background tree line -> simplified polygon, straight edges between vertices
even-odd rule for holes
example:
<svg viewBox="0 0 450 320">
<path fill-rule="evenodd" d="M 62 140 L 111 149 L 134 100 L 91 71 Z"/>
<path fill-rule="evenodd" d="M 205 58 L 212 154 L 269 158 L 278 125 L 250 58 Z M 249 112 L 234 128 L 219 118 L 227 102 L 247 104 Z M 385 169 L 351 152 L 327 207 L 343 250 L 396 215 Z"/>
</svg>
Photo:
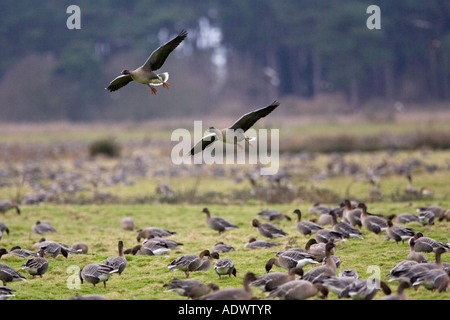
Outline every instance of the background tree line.
<svg viewBox="0 0 450 320">
<path fill-rule="evenodd" d="M 364 107 L 391 108 L 397 102 L 427 106 L 432 102 L 447 105 L 450 98 L 450 2 L 434 0 L 387 1 L 332 0 L 322 1 L 294 0 L 227 0 L 182 0 L 160 1 L 153 0 L 43 1 L 38 2 L 4 0 L 0 9 L 0 121 L 99 120 L 142 120 L 154 118 L 189 116 L 219 112 L 253 107 L 272 99 L 286 99 L 292 106 L 284 111 L 302 111 L 297 102 L 327 96 L 328 112 L 353 111 Z M 112 94 L 103 89 L 122 69 L 138 67 L 156 47 L 184 28 L 189 31 L 189 37 L 167 62 L 163 69 L 171 74 L 169 90 L 160 88 L 156 97 L 142 86 L 131 85 Z M 67 8 L 72 3 L 81 8 L 81 30 L 66 29 Z M 381 30 L 368 30 L 366 8 L 373 3 L 381 8 Z"/>
</svg>

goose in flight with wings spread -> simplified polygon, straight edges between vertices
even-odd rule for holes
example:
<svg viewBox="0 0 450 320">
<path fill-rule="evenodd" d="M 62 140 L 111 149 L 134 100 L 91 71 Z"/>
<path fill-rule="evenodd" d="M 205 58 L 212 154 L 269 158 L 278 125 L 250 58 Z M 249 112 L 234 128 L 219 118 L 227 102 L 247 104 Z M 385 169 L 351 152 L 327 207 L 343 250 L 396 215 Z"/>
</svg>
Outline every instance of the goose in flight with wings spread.
<svg viewBox="0 0 450 320">
<path fill-rule="evenodd" d="M 221 130 L 214 127 L 211 127 L 206 130 L 211 133 L 206 135 L 199 141 L 198 141 L 190 151 L 190 155 L 193 155 L 204 150 L 207 147 L 217 140 L 221 140 L 225 143 L 236 144 L 244 140 L 248 143 L 254 139 L 245 135 L 245 132 L 249 129 L 260 119 L 266 116 L 279 106 L 279 101 L 274 101 L 271 105 L 261 108 L 243 115 L 234 123 L 229 127 Z"/>
<path fill-rule="evenodd" d="M 169 85 L 167 82 L 169 78 L 168 72 L 158 74 L 153 72 L 161 68 L 169 55 L 187 36 L 187 33 L 184 29 L 180 34 L 154 51 L 142 66 L 134 70 L 129 70 L 127 69 L 123 70 L 121 74 L 112 81 L 106 89 L 112 92 L 118 90 L 132 81 L 135 81 L 149 86 L 153 94 L 156 94 L 157 90 L 153 86 L 164 85 L 162 86 L 168 89 Z"/>
</svg>

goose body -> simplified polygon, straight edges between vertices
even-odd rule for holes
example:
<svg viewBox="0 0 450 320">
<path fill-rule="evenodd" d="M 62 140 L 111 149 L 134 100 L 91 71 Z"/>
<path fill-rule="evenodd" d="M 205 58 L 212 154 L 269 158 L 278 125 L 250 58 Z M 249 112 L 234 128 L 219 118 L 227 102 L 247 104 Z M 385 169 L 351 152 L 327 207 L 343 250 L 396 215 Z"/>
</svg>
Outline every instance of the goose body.
<svg viewBox="0 0 450 320">
<path fill-rule="evenodd" d="M 121 228 L 125 230 L 130 230 L 130 231 L 134 230 L 135 226 L 134 221 L 134 219 L 128 216 L 125 216 L 121 221 Z"/>
<path fill-rule="evenodd" d="M 5 264 L 1 263 L 0 264 L 0 279 L 2 282 L 5 287 L 7 282 L 22 281 L 26 281 L 25 277 L 11 267 Z"/>
<path fill-rule="evenodd" d="M 216 243 L 213 248 L 212 251 L 213 252 L 223 253 L 226 252 L 235 251 L 235 248 L 232 246 L 228 244 L 223 243 L 225 242 L 219 241 L 221 242 Z"/>
<path fill-rule="evenodd" d="M 16 296 L 13 293 L 15 290 L 7 286 L 0 286 L 0 300 L 5 300 L 7 299 Z"/>
<path fill-rule="evenodd" d="M 124 255 L 123 248 L 124 245 L 122 240 L 121 239 L 118 243 L 118 256 L 113 257 L 109 257 L 106 259 L 105 264 L 106 265 L 113 267 L 117 271 L 120 276 L 127 266 L 127 260 Z"/>
<path fill-rule="evenodd" d="M 332 222 L 332 226 L 333 230 L 343 235 L 344 238 L 356 238 L 363 239 L 362 233 L 359 229 L 348 223 L 343 221 L 339 222 L 337 220 L 337 216 L 335 212 L 334 211 L 330 211 L 329 216 L 331 216 Z"/>
<path fill-rule="evenodd" d="M 14 208 L 15 209 L 17 214 L 20 215 L 21 212 L 19 206 L 15 203 L 9 200 L 0 200 L 0 213 L 4 214 L 5 213 L 10 210 Z"/>
<path fill-rule="evenodd" d="M 80 253 L 86 254 L 88 253 L 89 249 L 88 245 L 84 242 L 79 241 L 72 244 L 71 249 Z"/>
<path fill-rule="evenodd" d="M 180 34 L 155 50 L 141 67 L 134 70 L 130 70 L 126 69 L 122 71 L 121 75 L 112 80 L 106 89 L 112 92 L 118 90 L 132 81 L 147 85 L 152 90 L 152 94 L 156 94 L 156 90 L 153 86 L 163 85 L 166 89 L 170 86 L 167 82 L 170 75 L 166 72 L 158 74 L 154 72 L 161 68 L 169 55 L 187 36 L 187 32 L 183 30 Z"/>
<path fill-rule="evenodd" d="M 142 238 L 143 239 L 148 239 L 152 237 L 169 237 L 177 233 L 175 232 L 164 229 L 156 227 L 148 227 L 142 230 L 138 230 L 137 241 L 140 242 Z"/>
<path fill-rule="evenodd" d="M 410 287 L 410 284 L 407 282 L 400 282 L 397 289 L 397 294 L 395 295 L 387 295 L 381 298 L 381 300 L 408 300 L 408 298 L 405 292 L 404 291 L 405 289 Z"/>
<path fill-rule="evenodd" d="M 315 235 L 315 238 L 318 243 L 327 243 L 331 241 L 338 242 L 336 241 L 341 241 L 345 240 L 344 236 L 341 232 L 337 232 L 337 231 L 325 228 L 322 229 L 317 231 Z"/>
<path fill-rule="evenodd" d="M 421 211 L 418 216 L 418 218 L 419 222 L 423 225 L 434 225 L 435 215 L 433 211 L 429 210 L 424 210 L 426 211 Z"/>
<path fill-rule="evenodd" d="M 257 217 L 270 221 L 279 220 L 287 219 L 286 220 L 290 221 L 291 219 L 290 217 L 286 215 L 281 213 L 280 211 L 272 209 L 267 209 L 260 211 L 257 215 Z"/>
<path fill-rule="evenodd" d="M 44 253 L 45 247 L 41 247 L 40 251 L 39 252 L 39 256 L 28 259 L 22 266 L 22 268 L 34 277 L 34 276 L 39 275 L 42 279 L 42 275 L 46 273 L 48 271 L 49 267 L 49 263 L 44 257 Z"/>
<path fill-rule="evenodd" d="M 249 240 L 244 246 L 244 248 L 251 249 L 261 249 L 273 247 L 282 245 L 282 243 L 272 242 L 271 241 L 257 240 L 257 239 L 252 237 Z"/>
<path fill-rule="evenodd" d="M 313 268 L 304 274 L 303 279 L 308 281 L 312 283 L 320 282 L 324 278 L 332 276 L 336 276 L 336 263 L 332 256 L 332 251 L 335 246 L 334 242 L 330 242 L 326 244 L 326 264 L 324 265 Z"/>
<path fill-rule="evenodd" d="M 278 227 L 268 222 L 261 222 L 257 219 L 253 219 L 252 222 L 252 226 L 256 227 L 259 233 L 264 236 L 268 238 L 286 237 L 287 233 L 285 231 Z"/>
<path fill-rule="evenodd" d="M 298 232 L 304 235 L 310 235 L 315 233 L 319 230 L 323 229 L 324 228 L 314 222 L 308 221 L 302 221 L 301 218 L 301 211 L 298 209 L 296 209 L 292 212 L 297 215 L 297 218 L 295 222 L 296 228 Z"/>
<path fill-rule="evenodd" d="M 361 217 L 362 210 L 359 208 L 354 208 L 350 200 L 345 198 L 344 202 L 343 217 L 343 221 L 348 223 L 354 226 L 358 226 L 360 227 L 362 226 Z"/>
<path fill-rule="evenodd" d="M 39 234 L 44 234 L 50 232 L 56 232 L 56 229 L 54 228 L 53 227 L 49 221 L 36 221 L 35 225 L 33 225 L 32 230 L 34 233 Z"/>
<path fill-rule="evenodd" d="M 31 250 L 23 249 L 19 246 L 14 246 L 9 250 L 9 254 L 12 254 L 19 257 L 26 258 L 30 257 L 31 256 L 37 257 L 39 256 L 39 252 L 36 252 Z"/>
<path fill-rule="evenodd" d="M 169 270 L 172 271 L 179 270 L 184 271 L 184 272 L 187 279 L 189 277 L 189 273 L 198 269 L 202 263 L 203 261 L 203 257 L 207 256 L 211 255 L 210 254 L 209 250 L 203 250 L 199 255 L 191 254 L 189 254 L 183 255 L 172 261 L 168 266 Z"/>
<path fill-rule="evenodd" d="M 361 222 L 364 227 L 369 231 L 373 232 L 377 234 L 386 230 L 388 226 L 387 221 L 380 217 L 374 215 L 370 215 L 368 214 L 366 205 L 363 203 L 361 203 L 357 206 L 362 209 L 361 216 Z"/>
<path fill-rule="evenodd" d="M 415 261 L 419 263 L 424 263 L 428 262 L 427 258 L 426 257 L 423 253 L 419 252 L 416 252 L 414 247 L 415 245 L 415 241 L 414 237 L 409 238 L 410 252 L 407 256 L 406 259 L 407 260 Z"/>
<path fill-rule="evenodd" d="M 414 236 L 414 250 L 417 252 L 423 252 L 427 253 L 434 252 L 439 248 L 442 248 L 446 250 L 450 250 L 450 245 L 436 240 L 428 237 L 424 237 L 422 233 L 416 233 Z"/>
<path fill-rule="evenodd" d="M 375 279 L 359 279 L 354 281 L 341 291 L 339 295 L 340 298 L 350 298 L 353 300 L 372 300 L 381 287 L 386 294 L 391 294 L 391 291 L 385 282 L 381 281 L 379 282 L 380 286 L 377 285 L 375 281 L 378 281 Z"/>
<path fill-rule="evenodd" d="M 80 272 L 80 279 L 82 284 L 84 280 L 85 281 L 92 284 L 93 284 L 94 288 L 97 283 L 103 282 L 105 289 L 106 287 L 106 281 L 108 281 L 112 274 L 113 274 L 119 271 L 112 266 L 100 263 L 92 263 L 94 264 L 89 264 L 84 267 Z"/>
<path fill-rule="evenodd" d="M 334 293 L 339 296 L 346 287 L 353 283 L 357 279 L 350 277 L 340 277 L 333 276 L 325 278 L 322 281 L 323 285 L 330 291 Z"/>
<path fill-rule="evenodd" d="M 388 237 L 396 241 L 397 244 L 400 240 L 402 243 L 406 240 L 408 240 L 412 237 L 413 237 L 415 233 L 413 229 L 404 227 L 404 226 L 399 225 L 395 225 L 393 224 L 391 219 L 390 220 L 389 218 L 387 222 L 388 226 L 386 230 L 386 233 Z"/>
<path fill-rule="evenodd" d="M 257 279 L 251 282 L 250 285 L 258 288 L 263 291 L 267 292 L 271 291 L 275 289 L 281 285 L 287 282 L 294 280 L 296 275 L 303 276 L 303 268 L 291 268 L 287 273 L 283 272 L 275 272 L 267 273 L 261 276 L 257 277 Z"/>
<path fill-rule="evenodd" d="M 223 232 L 229 230 L 236 229 L 239 227 L 235 225 L 219 216 L 211 217 L 210 211 L 206 208 L 205 208 L 201 211 L 206 214 L 206 222 L 209 227 L 219 232 L 219 234 Z"/>
<path fill-rule="evenodd" d="M 325 298 L 328 294 L 328 290 L 320 283 L 314 284 L 308 281 L 304 280 L 292 280 L 281 285 L 274 290 L 273 290 L 266 295 L 267 298 L 279 298 L 285 300 L 304 300 L 316 296 L 321 291 L 323 295 L 322 298 Z"/>
<path fill-rule="evenodd" d="M 212 283 L 206 284 L 199 280 L 195 279 L 181 279 L 173 278 L 170 283 L 162 285 L 165 288 L 167 288 L 167 291 L 174 291 L 181 296 L 187 297 L 191 299 L 197 299 L 201 297 L 206 295 L 212 291 L 216 291 L 220 289 L 216 284 Z"/>
<path fill-rule="evenodd" d="M 401 224 L 406 224 L 412 222 L 418 222 L 419 220 L 419 218 L 417 216 L 410 213 L 404 213 L 397 215 L 395 218 L 395 222 Z"/>
<path fill-rule="evenodd" d="M 244 288 L 232 288 L 222 289 L 212 292 L 205 296 L 200 299 L 204 300 L 251 300 L 253 297 L 253 292 L 250 283 L 255 280 L 256 280 L 256 276 L 251 272 L 247 272 L 244 277 L 243 284 Z"/>
<path fill-rule="evenodd" d="M 293 268 L 301 268 L 309 264 L 319 264 L 315 259 L 314 255 L 305 252 L 301 252 L 289 250 L 282 253 L 276 258 L 272 258 L 268 260 L 265 267 L 267 273 L 271 270 L 273 265 L 289 270 Z"/>
<path fill-rule="evenodd" d="M 233 274 L 236 278 L 236 269 L 232 260 L 233 259 L 227 258 L 221 258 L 215 261 L 214 268 L 215 272 L 216 272 L 221 280 L 221 275 L 228 275 L 230 278 Z"/>
</svg>

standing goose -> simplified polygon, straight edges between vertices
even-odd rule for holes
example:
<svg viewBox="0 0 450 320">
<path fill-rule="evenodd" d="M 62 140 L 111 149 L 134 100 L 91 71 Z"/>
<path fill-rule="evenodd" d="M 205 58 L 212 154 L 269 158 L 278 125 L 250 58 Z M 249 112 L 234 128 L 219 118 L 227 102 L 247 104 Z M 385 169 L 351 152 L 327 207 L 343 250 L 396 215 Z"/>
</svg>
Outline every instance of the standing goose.
<svg viewBox="0 0 450 320">
<path fill-rule="evenodd" d="M 44 257 L 45 247 L 41 247 L 39 251 L 39 257 L 34 257 L 29 259 L 22 265 L 22 269 L 23 269 L 33 276 L 39 275 L 42 279 L 42 275 L 46 273 L 47 272 L 49 267 L 49 263 Z"/>
<path fill-rule="evenodd" d="M 395 225 L 392 223 L 392 219 L 390 217 L 387 222 L 388 226 L 386 230 L 387 236 L 391 239 L 395 240 L 397 244 L 401 240 L 403 244 L 405 240 L 409 240 L 415 234 L 413 229 L 404 227 L 404 226 L 399 225 Z"/>
<path fill-rule="evenodd" d="M 219 235 L 220 234 L 225 231 L 238 228 L 239 227 L 235 225 L 219 216 L 211 217 L 210 212 L 207 208 L 205 208 L 201 211 L 206 214 L 206 222 L 208 226 L 214 230 L 218 231 Z"/>
<path fill-rule="evenodd" d="M 233 259 L 227 258 L 220 258 L 215 262 L 214 266 L 214 270 L 218 275 L 220 280 L 222 275 L 228 275 L 230 278 L 233 274 L 236 278 L 236 269 L 232 260 Z"/>
<path fill-rule="evenodd" d="M 336 263 L 332 256 L 332 251 L 336 245 L 332 242 L 326 243 L 326 256 L 325 258 L 326 262 L 324 265 L 316 267 L 311 269 L 306 273 L 304 274 L 303 279 L 313 283 L 322 281 L 322 279 L 331 276 L 336 276 Z"/>
<path fill-rule="evenodd" d="M 220 140 L 223 142 L 237 145 L 239 142 L 244 141 L 248 143 L 254 139 L 246 136 L 245 132 L 253 126 L 257 121 L 266 116 L 279 106 L 279 102 L 275 101 L 270 105 L 245 114 L 238 119 L 237 121 L 227 128 L 220 130 L 213 127 L 208 128 L 207 130 L 209 134 L 201 138 L 190 151 L 190 155 L 194 155 L 201 152 L 215 141 Z"/>
<path fill-rule="evenodd" d="M 4 214 L 5 213 L 11 209 L 15 209 L 17 214 L 20 215 L 21 212 L 19 206 L 13 202 L 9 200 L 0 200 L 0 213 Z"/>
<path fill-rule="evenodd" d="M 414 237 L 409 238 L 410 252 L 405 259 L 406 260 L 417 261 L 415 262 L 422 263 L 427 263 L 428 261 L 424 254 L 420 252 L 416 252 L 414 247 L 415 245 L 415 241 Z"/>
<path fill-rule="evenodd" d="M 296 209 L 292 212 L 297 215 L 297 220 L 296 218 L 295 224 L 297 231 L 304 235 L 310 235 L 315 233 L 319 230 L 323 229 L 324 228 L 315 223 L 310 221 L 302 221 L 301 218 L 301 211 L 298 209 Z"/>
<path fill-rule="evenodd" d="M 211 255 L 210 254 L 209 250 L 202 250 L 199 255 L 191 254 L 189 254 L 183 255 L 172 261 L 168 266 L 169 270 L 171 271 L 180 270 L 184 272 L 187 279 L 189 277 L 189 273 L 198 269 L 202 263 L 203 261 L 203 257 L 207 256 Z"/>
<path fill-rule="evenodd" d="M 362 226 L 361 219 L 361 215 L 362 211 L 359 207 L 354 208 L 350 200 L 348 199 L 344 199 L 343 221 L 349 223 L 354 226 L 358 226 L 360 227 Z"/>
<path fill-rule="evenodd" d="M 231 288 L 223 289 L 212 292 L 205 296 L 200 299 L 202 300 L 249 300 L 253 299 L 253 292 L 250 283 L 256 279 L 256 277 L 252 272 L 247 272 L 244 277 L 243 282 L 244 289 L 238 288 Z"/>
<path fill-rule="evenodd" d="M 26 281 L 25 277 L 11 267 L 5 264 L 1 263 L 0 264 L 0 279 L 2 282 L 5 287 L 7 282 L 22 281 Z"/>
<path fill-rule="evenodd" d="M 418 287 L 421 283 L 427 290 L 433 290 L 437 289 L 440 293 L 446 290 L 450 284 L 450 280 L 448 272 L 444 270 L 442 265 L 441 258 L 441 254 L 445 252 L 445 248 L 438 248 L 435 252 L 436 260 L 435 267 L 428 270 L 424 270 L 414 275 L 410 279 L 411 283 L 413 287 Z"/>
<path fill-rule="evenodd" d="M 168 72 L 157 74 L 154 72 L 162 67 L 167 58 L 172 51 L 177 48 L 180 43 L 187 37 L 187 33 L 184 29 L 180 34 L 165 44 L 156 49 L 142 66 L 134 70 L 130 70 L 126 69 L 122 71 L 122 73 L 111 82 L 106 89 L 112 92 L 118 90 L 132 81 L 148 85 L 152 92 L 152 94 L 156 94 L 157 90 L 153 86 L 163 85 L 163 87 L 168 88 L 169 84 L 167 83 L 169 76 Z"/>
<path fill-rule="evenodd" d="M 257 219 L 253 219 L 252 222 L 252 226 L 257 228 L 258 232 L 262 235 L 268 238 L 284 237 L 288 234 L 285 231 L 278 227 L 268 222 L 261 222 Z"/>
<path fill-rule="evenodd" d="M 381 232 L 386 230 L 388 226 L 386 220 L 378 216 L 374 215 L 370 215 L 367 211 L 367 206 L 363 203 L 359 203 L 358 206 L 362 211 L 361 214 L 361 222 L 364 227 L 369 231 L 373 232 L 377 234 Z"/>
<path fill-rule="evenodd" d="M 291 281 L 295 279 L 295 275 L 303 276 L 303 268 L 291 268 L 287 273 L 283 272 L 275 272 L 267 273 L 261 276 L 257 277 L 257 279 L 251 282 L 250 285 L 256 287 L 265 292 L 271 291 L 275 289 L 281 285 L 287 282 Z"/>
<path fill-rule="evenodd" d="M 212 283 L 206 284 L 199 280 L 195 279 L 181 279 L 173 278 L 170 283 L 162 285 L 165 288 L 167 288 L 167 291 L 174 291 L 181 296 L 187 297 L 191 299 L 197 299 L 211 292 L 212 291 L 216 291 L 220 289 L 216 284 Z"/>
<path fill-rule="evenodd" d="M 271 241 L 257 240 L 257 239 L 253 237 L 249 239 L 249 241 L 244 246 L 244 248 L 251 249 L 255 249 L 268 248 L 282 245 L 282 243 L 272 242 Z"/>
<path fill-rule="evenodd" d="M 118 272 L 118 270 L 111 266 L 99 263 L 92 263 L 94 264 L 89 264 L 84 267 L 80 272 L 79 276 L 82 284 L 84 280 L 89 283 L 93 283 L 94 288 L 97 283 L 103 282 L 105 289 L 106 287 L 106 281 L 108 281 L 112 274 Z"/>
<path fill-rule="evenodd" d="M 449 249 L 450 251 L 450 245 L 436 240 L 428 237 L 424 237 L 422 233 L 419 232 L 414 235 L 414 250 L 418 252 L 423 252 L 427 253 L 434 252 L 439 248 L 443 248 L 448 251 Z"/>
<path fill-rule="evenodd" d="M 423 225 L 434 225 L 435 215 L 435 214 L 433 211 L 429 210 L 423 210 L 425 211 L 420 211 L 418 218 L 419 222 Z"/>
<path fill-rule="evenodd" d="M 117 271 L 120 276 L 123 271 L 124 271 L 127 265 L 127 261 L 124 255 L 123 248 L 124 245 L 122 240 L 118 241 L 118 256 L 114 257 L 108 257 L 105 262 L 105 266 L 106 265 L 113 267 Z"/>
<path fill-rule="evenodd" d="M 337 221 L 337 217 L 335 212 L 330 210 L 329 215 L 331 216 L 332 220 L 332 227 L 334 231 L 338 232 L 344 236 L 344 238 L 356 238 L 363 239 L 361 231 L 359 229 L 348 223 L 343 221 L 339 222 Z"/>
<path fill-rule="evenodd" d="M 291 251 L 288 250 L 281 253 L 277 258 L 273 258 L 269 259 L 265 266 L 266 272 L 268 274 L 274 265 L 289 270 L 293 268 L 301 268 L 309 264 L 319 264 L 314 258 L 316 258 L 311 254 L 303 252 L 295 251 L 291 250 Z"/>
<path fill-rule="evenodd" d="M 195 270 L 198 271 L 207 271 L 212 267 L 213 263 L 213 259 L 218 259 L 220 258 L 218 253 L 216 252 L 214 252 L 209 255 L 210 256 L 203 257 L 201 265 Z"/>
<path fill-rule="evenodd" d="M 316 296 L 320 291 L 322 294 L 321 299 L 326 299 L 328 294 L 328 290 L 320 283 L 316 283 L 314 284 L 308 281 L 304 280 L 292 280 L 281 285 L 274 290 L 273 290 L 266 295 L 267 298 L 280 298 L 286 300 L 305 300 L 312 297 Z"/>
</svg>

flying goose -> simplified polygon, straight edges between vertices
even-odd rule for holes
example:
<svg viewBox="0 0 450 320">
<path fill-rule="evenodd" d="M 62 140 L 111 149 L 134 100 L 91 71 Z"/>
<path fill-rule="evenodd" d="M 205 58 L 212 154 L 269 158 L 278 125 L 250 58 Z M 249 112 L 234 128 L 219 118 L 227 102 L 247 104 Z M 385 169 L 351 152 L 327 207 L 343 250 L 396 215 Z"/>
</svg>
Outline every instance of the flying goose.
<svg viewBox="0 0 450 320">
<path fill-rule="evenodd" d="M 414 250 L 418 252 L 422 252 L 429 253 L 434 251 L 434 252 L 439 248 L 443 248 L 448 251 L 450 250 L 450 245 L 436 240 L 428 237 L 424 237 L 422 233 L 421 232 L 417 232 L 414 236 Z"/>
<path fill-rule="evenodd" d="M 29 259 L 22 265 L 22 269 L 23 269 L 33 276 L 39 275 L 42 279 L 42 275 L 46 273 L 47 272 L 49 267 L 49 263 L 44 257 L 45 248 L 44 246 L 40 248 L 38 257 L 34 257 Z"/>
<path fill-rule="evenodd" d="M 359 229 L 348 223 L 343 221 L 339 222 L 337 220 L 337 216 L 335 212 L 330 210 L 329 215 L 331 216 L 332 220 L 332 226 L 333 230 L 341 234 L 346 238 L 356 238 L 363 239 L 362 233 Z"/>
<path fill-rule="evenodd" d="M 287 233 L 279 227 L 276 226 L 268 222 L 261 222 L 257 219 L 253 219 L 252 222 L 252 226 L 257 228 L 257 231 L 262 235 L 268 238 L 286 237 Z"/>
<path fill-rule="evenodd" d="M 15 290 L 9 287 L 5 286 L 0 286 L 0 300 L 5 300 L 7 299 L 16 296 L 13 293 Z"/>
<path fill-rule="evenodd" d="M 373 232 L 377 234 L 381 232 L 386 230 L 388 226 L 387 221 L 380 217 L 375 215 L 370 215 L 367 211 L 367 206 L 363 203 L 359 203 L 358 208 L 362 209 L 361 216 L 361 222 L 364 227 L 369 231 Z"/>
<path fill-rule="evenodd" d="M 225 231 L 229 230 L 236 229 L 239 227 L 235 225 L 219 216 L 211 217 L 210 210 L 209 212 L 208 208 L 205 208 L 201 211 L 206 214 L 206 222 L 208 226 L 214 230 L 218 231 L 219 235 L 220 234 Z"/>
<path fill-rule="evenodd" d="M 283 272 L 275 272 L 267 273 L 261 276 L 257 277 L 257 279 L 251 282 L 250 286 L 256 287 L 265 292 L 271 291 L 275 289 L 286 282 L 291 281 L 295 279 L 295 275 L 303 276 L 303 268 L 291 268 L 287 273 Z"/>
<path fill-rule="evenodd" d="M 228 274 L 230 278 L 233 274 L 236 278 L 236 269 L 232 260 L 233 259 L 227 258 L 220 258 L 215 262 L 214 266 L 214 270 L 218 275 L 220 280 L 222 275 L 226 275 Z"/>
<path fill-rule="evenodd" d="M 19 206 L 13 202 L 9 200 L 0 200 L 0 213 L 4 214 L 5 213 L 11 209 L 15 209 L 17 214 L 20 215 L 21 212 Z"/>
<path fill-rule="evenodd" d="M 286 220 L 290 221 L 291 219 L 290 217 L 284 214 L 277 210 L 273 209 L 267 209 L 260 211 L 257 215 L 257 217 L 270 221 L 279 220 L 287 219 Z"/>
<path fill-rule="evenodd" d="M 7 282 L 22 281 L 26 281 L 26 278 L 18 272 L 16 271 L 11 267 L 5 264 L 1 263 L 0 264 L 0 279 L 2 282 L 5 287 Z"/>
<path fill-rule="evenodd" d="M 127 265 L 127 261 L 124 255 L 123 248 L 124 245 L 122 240 L 118 241 L 118 256 L 112 257 L 108 257 L 105 262 L 105 266 L 106 265 L 110 266 L 116 269 L 119 275 L 124 271 Z"/>
<path fill-rule="evenodd" d="M 189 273 L 198 269 L 202 263 L 203 261 L 203 257 L 207 256 L 211 255 L 210 254 L 209 250 L 202 250 L 199 255 L 191 254 L 182 255 L 168 264 L 168 267 L 170 271 L 180 270 L 184 272 L 187 279 L 189 277 Z"/>
<path fill-rule="evenodd" d="M 253 292 L 250 283 L 256 279 L 256 276 L 251 272 L 247 272 L 244 277 L 243 284 L 244 288 L 230 288 L 217 290 L 212 292 L 207 295 L 199 299 L 203 300 L 249 300 L 253 299 Z"/>
<path fill-rule="evenodd" d="M 398 225 L 394 225 L 391 218 L 387 220 L 387 225 L 386 233 L 389 238 L 395 240 L 397 244 L 401 240 L 403 244 L 405 240 L 408 240 L 415 235 L 415 233 L 413 229 L 404 227 L 405 226 Z"/>
<path fill-rule="evenodd" d="M 318 266 L 311 269 L 303 275 L 303 279 L 308 281 L 312 283 L 319 282 L 324 278 L 331 276 L 336 276 L 336 263 L 332 256 L 332 250 L 336 245 L 332 242 L 326 243 L 326 258 L 325 256 L 326 261 L 325 265 Z"/>
<path fill-rule="evenodd" d="M 108 281 L 112 274 L 113 274 L 119 271 L 115 267 L 106 265 L 101 263 L 93 263 L 87 265 L 81 269 L 79 275 L 81 282 L 85 281 L 89 283 L 93 283 L 94 288 L 97 283 L 103 282 L 105 289 L 106 287 L 106 281 Z"/>
<path fill-rule="evenodd" d="M 237 145 L 239 142 L 244 141 L 249 143 L 255 138 L 250 138 L 245 135 L 245 132 L 253 126 L 257 121 L 266 116 L 279 106 L 279 102 L 275 101 L 270 105 L 245 114 L 230 126 L 221 130 L 214 127 L 210 127 L 206 130 L 210 133 L 202 137 L 194 146 L 190 151 L 190 155 L 194 155 L 201 152 L 215 141 L 220 140 L 223 142 Z"/>
<path fill-rule="evenodd" d="M 174 291 L 181 296 L 187 297 L 191 299 L 197 299 L 211 292 L 211 291 L 215 291 L 219 290 L 219 286 L 213 283 L 206 284 L 199 280 L 195 279 L 180 279 L 174 278 L 168 283 L 163 285 L 164 288 L 167 288 L 167 291 Z"/>
<path fill-rule="evenodd" d="M 256 238 L 252 237 L 251 237 L 248 242 L 244 246 L 244 248 L 250 249 L 254 249 L 269 248 L 274 246 L 278 246 L 282 245 L 282 243 L 272 242 L 271 241 L 257 240 Z"/>
<path fill-rule="evenodd" d="M 106 89 L 112 92 L 118 90 L 132 81 L 148 85 L 152 92 L 152 94 L 156 94 L 157 90 L 153 86 L 163 85 L 163 87 L 168 88 L 169 84 L 167 83 L 169 76 L 167 72 L 156 74 L 155 71 L 161 68 L 169 55 L 187 36 L 187 33 L 184 29 L 179 35 L 158 48 L 153 52 L 142 66 L 134 70 L 130 70 L 126 69 L 122 71 L 122 73 L 111 82 Z"/>
<path fill-rule="evenodd" d="M 328 295 L 328 290 L 320 283 L 316 283 L 314 284 L 308 281 L 300 279 L 301 280 L 293 280 L 285 283 L 279 286 L 274 290 L 270 291 L 266 296 L 268 298 L 278 298 L 286 300 L 304 300 L 316 296 L 320 291 L 322 294 L 321 298 L 325 300 Z"/>
<path fill-rule="evenodd" d="M 297 231 L 304 235 L 310 235 L 315 233 L 319 230 L 323 229 L 324 228 L 315 223 L 310 221 L 302 221 L 301 218 L 301 211 L 298 209 L 296 209 L 292 212 L 297 215 L 297 220 L 296 218 L 295 224 Z"/>
</svg>

